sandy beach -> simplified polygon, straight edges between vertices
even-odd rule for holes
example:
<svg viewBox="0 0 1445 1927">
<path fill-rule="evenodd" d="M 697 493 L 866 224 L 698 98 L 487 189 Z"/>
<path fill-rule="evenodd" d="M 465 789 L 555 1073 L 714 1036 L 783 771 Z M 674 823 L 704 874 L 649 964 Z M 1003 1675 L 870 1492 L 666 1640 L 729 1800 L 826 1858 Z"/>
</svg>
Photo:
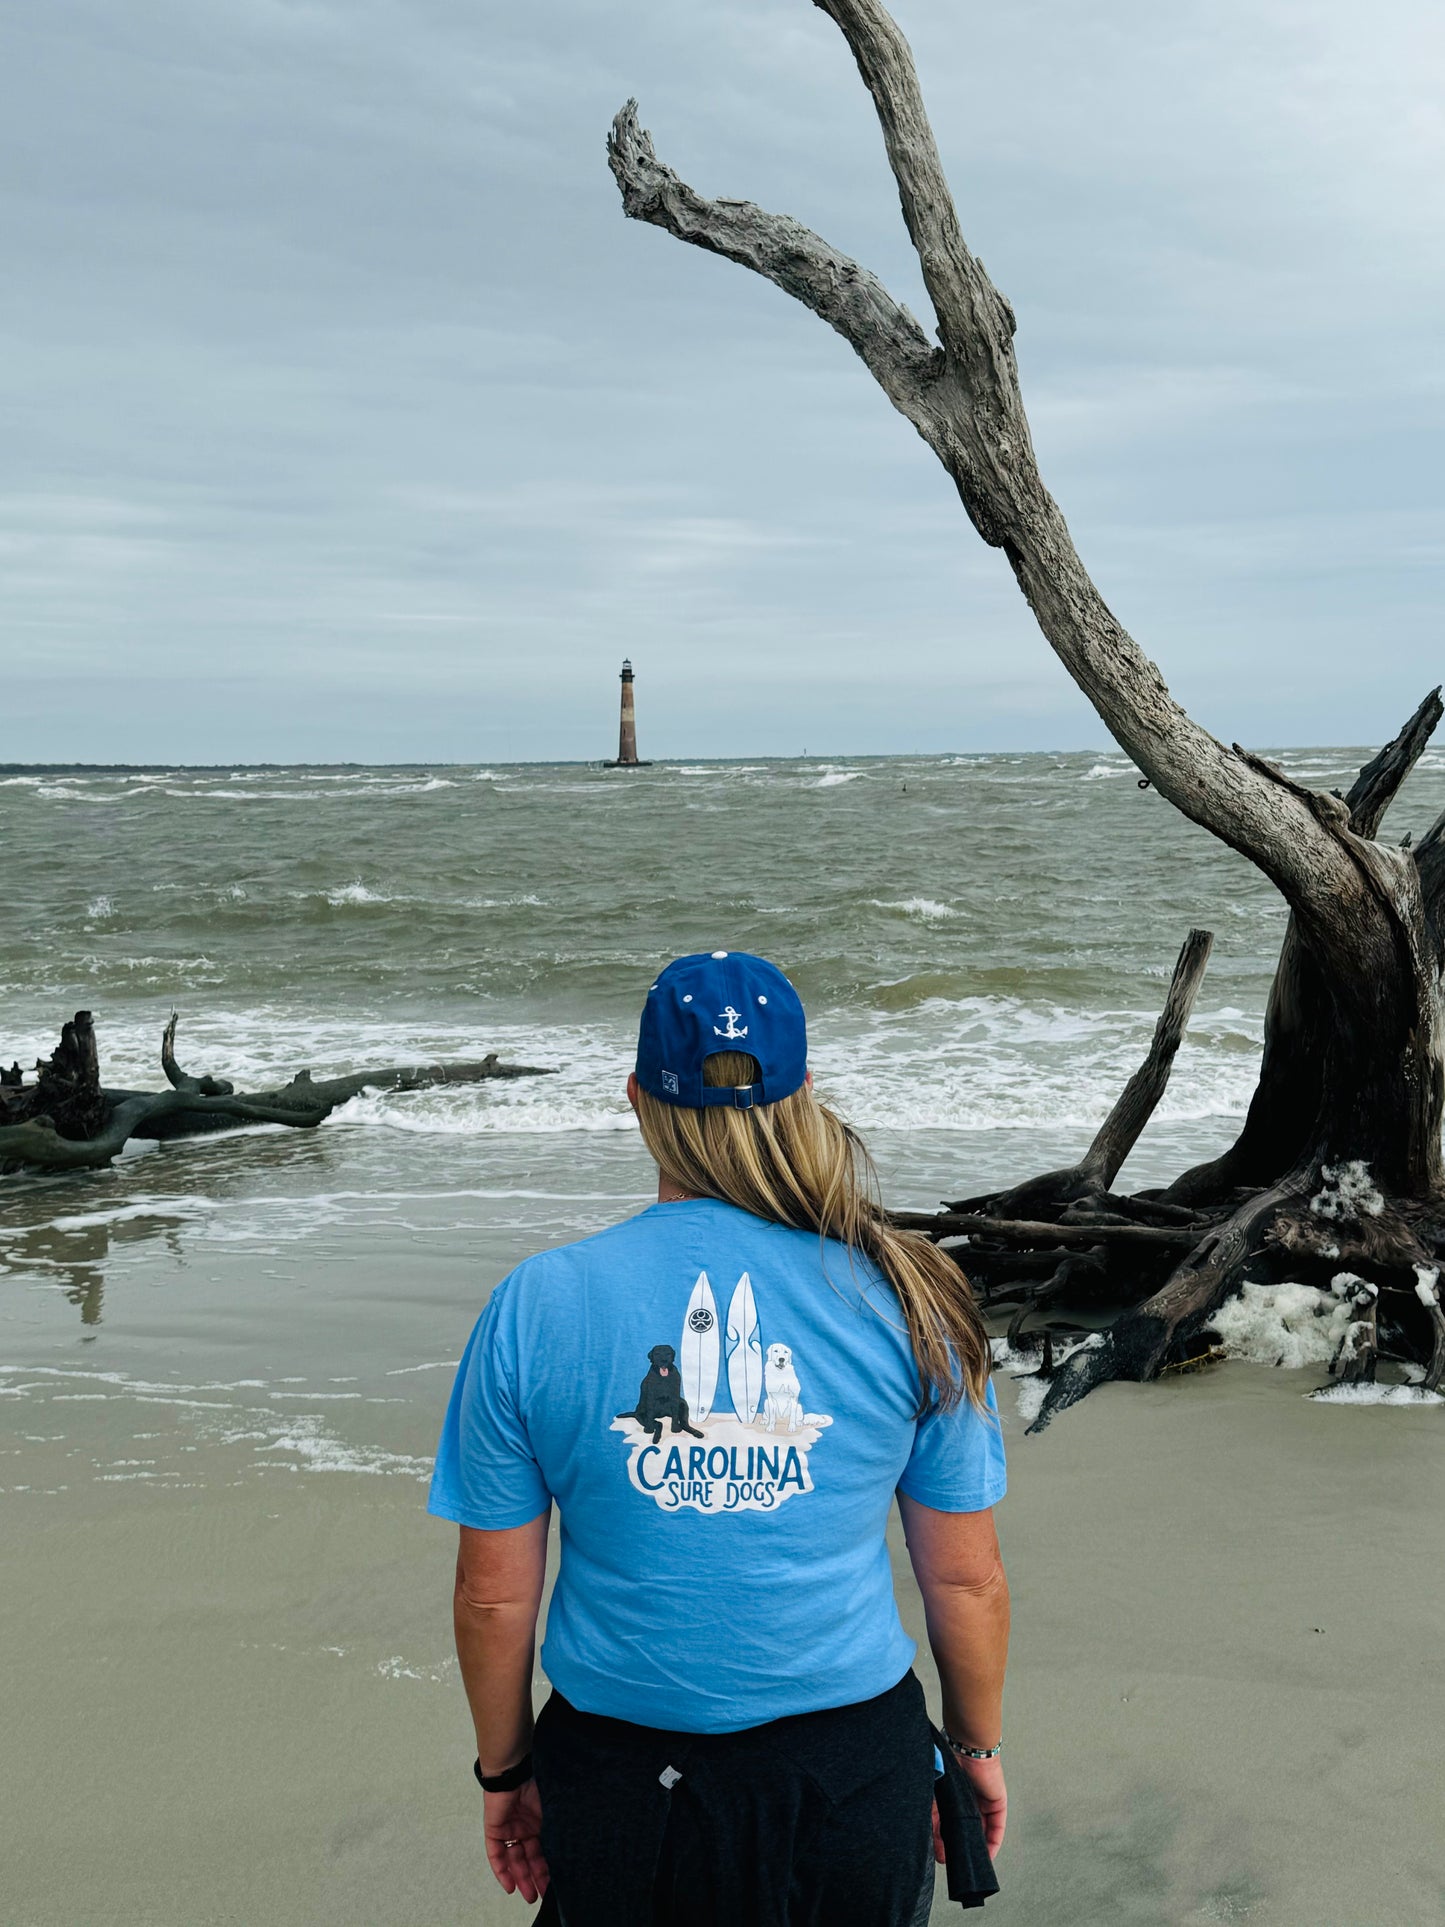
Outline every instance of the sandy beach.
<svg viewBox="0 0 1445 1927">
<path fill-rule="evenodd" d="M 1017 1604 L 1008 1719 L 1012 1822 L 990 1918 L 1035 1927 L 1252 1921 L 1271 1927 L 1426 1922 L 1445 1917 L 1438 1748 L 1445 1698 L 1437 1667 L 1439 1543 L 1419 1526 L 1436 1512 L 1441 1446 L 1434 1412 L 1329 1409 L 1306 1402 L 1307 1375 L 1232 1364 L 1180 1385 L 1109 1390 L 1037 1440 L 1011 1425 L 1012 1491 L 999 1516 Z M 531 1912 L 494 1888 L 480 1858 L 463 1707 L 449 1652 L 450 1532 L 422 1515 L 420 1484 L 344 1473 L 314 1482 L 278 1476 L 262 1509 L 247 1482 L 194 1494 L 105 1485 L 59 1509 L 6 1501 L 7 1920 L 19 1927 L 375 1924 L 525 1921 Z M 898 1586 L 911 1632 L 922 1634 L 911 1579 L 900 1565 Z"/>
<path fill-rule="evenodd" d="M 71 1009 L 94 1006 L 107 1075 L 136 1088 L 156 1083 L 160 1026 L 180 1006 L 182 1062 L 258 1089 L 291 1073 L 500 1050 L 555 1077 L 355 1101 L 314 1134 L 265 1130 L 129 1154 L 107 1173 L 5 1180 L 0 1192 L 0 1633 L 7 1756 L 0 1907 L 4 1927 L 424 1927 L 528 1920 L 486 1874 L 450 1630 L 451 1534 L 422 1510 L 450 1370 L 491 1287 L 522 1257 L 640 1209 L 654 1179 L 622 1099 L 639 995 L 662 947 L 701 947 L 715 930 L 799 964 L 820 1083 L 870 1138 L 890 1201 L 915 1209 L 1076 1158 L 1147 1043 L 1181 928 L 1219 912 L 1220 941 L 1172 1083 L 1125 1182 L 1155 1184 L 1228 1142 L 1253 1083 L 1280 906 L 1254 877 L 1137 789 L 1119 756 L 649 770 L 619 788 L 581 769 L 28 780 L 3 791 L 17 907 L 6 1050 L 30 1062 Z M 1245 1921 L 1269 1927 L 1414 1927 L 1445 1918 L 1439 1515 L 1445 1410 L 1311 1403 L 1325 1372 L 1230 1363 L 1150 1388 L 1110 1387 L 1031 1439 L 1016 1412 L 1022 1381 L 999 1375 L 1012 1485 L 999 1517 L 1017 1606 L 1007 1756 L 1014 1812 L 991 1920 L 1031 1927 Z M 1445 805 L 1445 759 L 1419 773 L 1418 816 Z M 1349 752 L 1289 765 L 1324 783 L 1348 778 Z M 646 845 L 658 862 L 619 880 L 607 853 Z M 728 851 L 751 849 L 751 893 L 739 898 Z M 702 829 L 675 846 L 659 830 L 679 819 Z M 920 1632 L 911 1578 L 899 1571 L 906 1618 Z M 1046 822 L 1053 868 L 1031 867 Z"/>
</svg>

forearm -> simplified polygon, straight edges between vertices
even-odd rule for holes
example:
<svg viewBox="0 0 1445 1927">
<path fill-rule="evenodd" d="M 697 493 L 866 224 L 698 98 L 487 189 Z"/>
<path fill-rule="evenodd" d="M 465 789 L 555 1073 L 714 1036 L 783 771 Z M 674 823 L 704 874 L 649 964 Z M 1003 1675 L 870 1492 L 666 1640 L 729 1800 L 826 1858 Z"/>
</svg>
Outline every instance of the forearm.
<svg viewBox="0 0 1445 1927">
<path fill-rule="evenodd" d="M 1001 1565 L 981 1584 L 967 1586 L 933 1581 L 923 1587 L 928 1638 L 941 1682 L 943 1725 L 952 1738 L 972 1747 L 988 1748 L 996 1744 L 1002 1735 L 1002 1699 L 1009 1638 L 1010 1602 L 1006 1577 Z"/>
<path fill-rule="evenodd" d="M 477 1753 L 485 1773 L 498 1774 L 520 1760 L 530 1749 L 533 1721 L 531 1692 L 537 1609 L 531 1602 L 482 1603 L 469 1599 L 460 1584 L 454 1595 L 454 1629 L 459 1666 L 476 1733 Z"/>
</svg>

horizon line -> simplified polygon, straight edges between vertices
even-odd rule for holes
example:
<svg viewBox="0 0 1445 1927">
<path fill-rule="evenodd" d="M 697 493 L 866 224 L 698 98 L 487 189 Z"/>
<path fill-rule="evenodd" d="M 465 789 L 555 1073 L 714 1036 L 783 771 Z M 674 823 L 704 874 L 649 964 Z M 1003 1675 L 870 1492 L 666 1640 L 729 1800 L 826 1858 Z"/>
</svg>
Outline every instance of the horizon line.
<svg viewBox="0 0 1445 1927">
<path fill-rule="evenodd" d="M 670 764 L 730 765 L 747 759 L 764 763 L 881 762 L 915 759 L 1072 756 L 1117 755 L 1136 767 L 1126 751 L 1113 744 L 1041 748 L 996 747 L 989 749 L 898 750 L 887 752 L 822 751 L 786 754 L 737 751 L 725 755 L 673 752 L 633 765 L 620 765 L 603 757 L 431 759 L 259 760 L 229 759 L 213 762 L 57 762 L 0 762 L 0 777 L 93 774 L 161 774 L 180 771 L 203 773 L 234 771 L 413 769 L 423 770 L 474 769 L 494 765 L 504 768 L 661 769 Z M 1293 753 L 1303 752 L 1376 753 L 1369 743 L 1264 743 L 1260 750 Z"/>
</svg>

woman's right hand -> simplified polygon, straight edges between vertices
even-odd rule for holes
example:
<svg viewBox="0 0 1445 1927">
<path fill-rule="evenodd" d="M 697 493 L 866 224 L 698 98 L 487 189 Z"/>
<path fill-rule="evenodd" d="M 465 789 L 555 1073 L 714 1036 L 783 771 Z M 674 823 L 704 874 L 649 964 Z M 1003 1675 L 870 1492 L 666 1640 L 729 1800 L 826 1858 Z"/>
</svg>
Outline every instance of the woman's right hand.
<svg viewBox="0 0 1445 1927">
<path fill-rule="evenodd" d="M 975 1759 L 955 1754 L 956 1761 L 971 1784 L 982 1821 L 987 1849 L 991 1859 L 996 1857 L 1004 1839 L 1007 1813 L 1007 1792 L 1000 1758 Z"/>
</svg>

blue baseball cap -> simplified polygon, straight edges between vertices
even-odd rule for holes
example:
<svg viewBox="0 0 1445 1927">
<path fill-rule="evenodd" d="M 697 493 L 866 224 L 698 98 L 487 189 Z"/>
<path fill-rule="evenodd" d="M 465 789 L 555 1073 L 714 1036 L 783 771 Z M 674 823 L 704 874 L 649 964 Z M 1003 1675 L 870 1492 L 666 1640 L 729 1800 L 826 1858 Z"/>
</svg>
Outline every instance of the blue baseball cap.
<svg viewBox="0 0 1445 1927">
<path fill-rule="evenodd" d="M 800 1089 L 807 1075 L 806 1021 L 800 998 L 785 976 L 769 961 L 747 953 L 720 950 L 681 957 L 666 966 L 650 989 L 641 1017 L 636 1067 L 639 1086 L 662 1101 L 689 1108 L 728 1105 L 744 1109 L 777 1101 Z M 751 1054 L 761 1067 L 758 1082 L 738 1088 L 705 1085 L 702 1071 L 707 1057 L 731 1050 Z"/>
</svg>

